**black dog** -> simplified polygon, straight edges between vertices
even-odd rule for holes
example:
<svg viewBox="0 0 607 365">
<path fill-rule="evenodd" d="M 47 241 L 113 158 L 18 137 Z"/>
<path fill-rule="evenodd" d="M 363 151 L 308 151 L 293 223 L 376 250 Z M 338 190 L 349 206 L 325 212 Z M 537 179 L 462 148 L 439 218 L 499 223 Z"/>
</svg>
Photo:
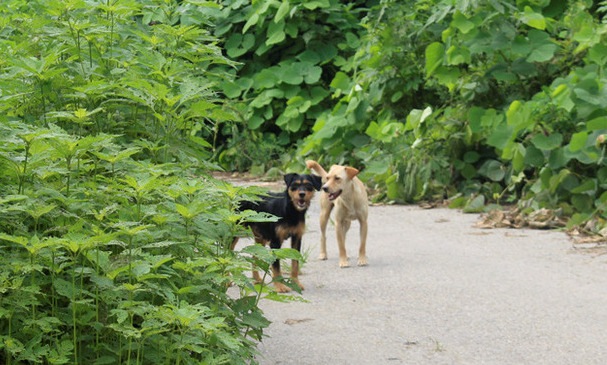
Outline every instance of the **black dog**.
<svg viewBox="0 0 607 365">
<path fill-rule="evenodd" d="M 305 229 L 305 214 L 316 191 L 320 190 L 322 184 L 320 176 L 290 173 L 283 176 L 288 189 L 281 193 L 270 193 L 260 201 L 256 202 L 245 201 L 240 204 L 240 211 L 251 210 L 268 213 L 279 218 L 277 222 L 254 222 L 246 223 L 252 230 L 255 242 L 264 245 L 269 244 L 272 249 L 279 249 L 285 239 L 291 237 L 291 248 L 300 251 L 302 239 Z M 279 281 L 281 275 L 279 259 L 272 264 L 272 272 L 277 292 L 287 292 L 291 289 Z M 291 279 L 303 290 L 302 286 L 298 279 L 299 265 L 298 260 L 293 260 L 291 270 Z M 254 270 L 253 277 L 256 282 L 261 282 L 258 272 Z M 233 248 L 238 240 L 236 237 L 231 247 Z"/>
</svg>

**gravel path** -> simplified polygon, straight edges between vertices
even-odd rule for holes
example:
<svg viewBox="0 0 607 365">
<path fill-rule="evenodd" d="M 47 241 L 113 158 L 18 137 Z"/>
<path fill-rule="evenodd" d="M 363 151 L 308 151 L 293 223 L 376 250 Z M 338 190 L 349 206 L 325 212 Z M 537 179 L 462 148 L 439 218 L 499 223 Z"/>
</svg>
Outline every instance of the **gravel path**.
<svg viewBox="0 0 607 365">
<path fill-rule="evenodd" d="M 368 245 L 369 267 L 355 267 L 358 244 L 358 224 L 354 223 L 347 237 L 351 268 L 338 269 L 335 233 L 330 225 L 328 233 L 328 261 L 318 261 L 318 200 L 309 211 L 308 232 L 304 237 L 304 250 L 309 257 L 300 278 L 306 288 L 302 296 L 307 302 L 280 303 L 264 300 L 261 305 L 272 324 L 266 332 L 268 336 L 259 346 L 261 364 L 333 365 L 398 364 L 607 364 L 607 256 L 576 250 L 567 235 L 555 231 L 498 229 L 484 230 L 472 227 L 479 217 L 447 209 L 426 210 L 410 206 L 371 206 Z"/>
</svg>

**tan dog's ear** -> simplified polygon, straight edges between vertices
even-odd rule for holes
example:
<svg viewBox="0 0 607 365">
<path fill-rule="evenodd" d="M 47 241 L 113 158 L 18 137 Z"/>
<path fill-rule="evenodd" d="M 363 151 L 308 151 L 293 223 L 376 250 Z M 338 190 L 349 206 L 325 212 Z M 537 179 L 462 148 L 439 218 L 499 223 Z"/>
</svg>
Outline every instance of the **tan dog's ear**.
<svg viewBox="0 0 607 365">
<path fill-rule="evenodd" d="M 352 180 L 359 172 L 360 171 L 355 168 L 347 166 L 346 168 L 345 166 L 345 170 L 348 177 L 348 179 Z"/>
</svg>

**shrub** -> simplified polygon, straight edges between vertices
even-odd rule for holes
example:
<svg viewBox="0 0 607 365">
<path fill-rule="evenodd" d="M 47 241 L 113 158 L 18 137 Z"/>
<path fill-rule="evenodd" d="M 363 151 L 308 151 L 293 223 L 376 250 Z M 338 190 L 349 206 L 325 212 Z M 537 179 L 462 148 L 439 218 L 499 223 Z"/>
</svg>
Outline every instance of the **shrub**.
<svg viewBox="0 0 607 365">
<path fill-rule="evenodd" d="M 243 273 L 254 262 L 264 270 L 280 253 L 249 250 L 237 254 L 228 249 L 234 235 L 244 235 L 239 221 L 264 218 L 238 213 L 233 210 L 240 199 L 255 197 L 255 190 L 233 187 L 209 177 L 216 126 L 236 118 L 217 95 L 217 85 L 231 76 L 217 68 L 232 63 L 221 55 L 218 40 L 209 34 L 208 10 L 216 4 L 173 1 L 90 1 L 6 0 L 0 8 L 2 26 L 0 33 L 0 136 L 0 247 L 0 360 L 3 364 L 128 363 L 172 363 L 177 364 L 254 362 L 255 346 L 268 322 L 256 305 L 262 296 L 272 296 L 259 287 L 255 289 Z"/>
</svg>

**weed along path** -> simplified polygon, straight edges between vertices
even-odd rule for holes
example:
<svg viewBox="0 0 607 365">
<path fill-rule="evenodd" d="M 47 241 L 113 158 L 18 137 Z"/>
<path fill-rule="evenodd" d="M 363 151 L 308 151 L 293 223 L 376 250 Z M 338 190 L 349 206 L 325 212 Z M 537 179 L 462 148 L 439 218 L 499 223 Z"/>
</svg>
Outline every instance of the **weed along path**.
<svg viewBox="0 0 607 365">
<path fill-rule="evenodd" d="M 499 229 L 485 230 L 473 227 L 480 217 L 446 209 L 426 210 L 411 206 L 374 206 L 370 208 L 368 245 L 369 267 L 357 267 L 358 225 L 354 223 L 346 239 L 351 268 L 339 269 L 334 227 L 328 229 L 328 261 L 318 261 L 319 232 L 318 221 L 319 205 L 317 196 L 308 214 L 308 231 L 304 237 L 303 249 L 308 258 L 302 269 L 301 280 L 306 289 L 301 297 L 307 301 L 283 303 L 264 301 L 260 304 L 272 324 L 266 332 L 267 336 L 259 346 L 259 362 L 264 365 L 281 364 L 311 365 L 328 364 L 368 365 L 384 364 L 607 364 L 607 255 L 577 250 L 567 235 L 556 231 Z M 242 239 L 241 246 L 250 243 Z"/>
</svg>

